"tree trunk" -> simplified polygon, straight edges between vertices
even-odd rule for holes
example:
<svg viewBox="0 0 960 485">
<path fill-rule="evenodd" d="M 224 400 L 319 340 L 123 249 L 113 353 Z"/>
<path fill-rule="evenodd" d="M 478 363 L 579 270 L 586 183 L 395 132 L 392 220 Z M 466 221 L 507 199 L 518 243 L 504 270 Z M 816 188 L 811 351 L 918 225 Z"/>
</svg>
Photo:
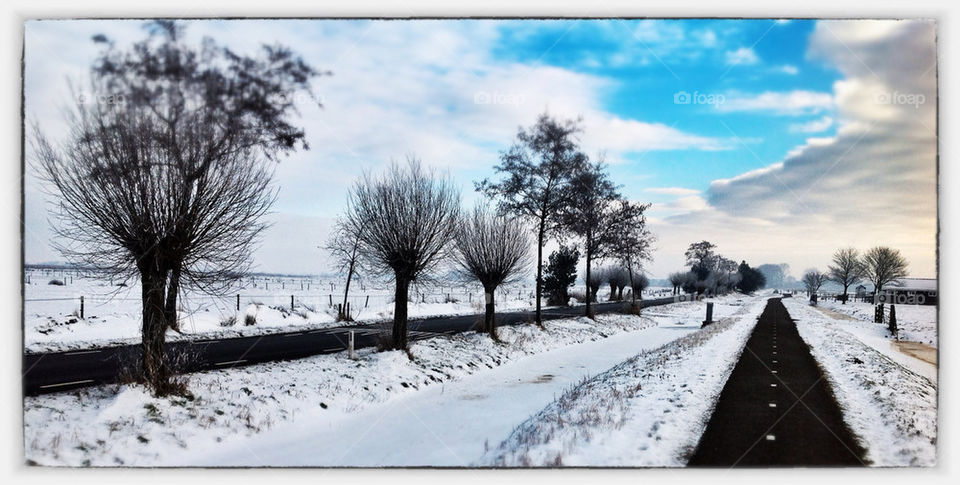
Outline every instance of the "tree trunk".
<svg viewBox="0 0 960 485">
<path fill-rule="evenodd" d="M 345 288 L 343 300 L 339 317 L 340 321 L 346 319 L 346 311 L 350 286 L 354 270 L 359 242 L 359 240 L 356 240 L 352 251 Z"/>
<path fill-rule="evenodd" d="M 586 302 L 585 315 L 589 318 L 593 318 L 592 307 L 591 302 L 592 298 L 591 291 L 591 255 L 590 246 L 591 242 L 588 237 L 586 248 Z"/>
<path fill-rule="evenodd" d="M 393 348 L 397 350 L 407 350 L 407 339 L 408 293 L 410 281 L 405 278 L 397 277 L 396 282 L 395 301 L 394 320 L 392 334 Z"/>
<path fill-rule="evenodd" d="M 842 304 L 844 304 L 845 305 L 848 298 L 848 289 L 849 285 L 844 285 L 843 295 L 842 300 Z"/>
<path fill-rule="evenodd" d="M 170 328 L 174 329 L 175 331 L 180 332 L 177 310 L 177 303 L 181 273 L 180 267 L 178 264 L 170 273 L 169 280 L 167 284 L 165 300 L 164 313 L 166 321 Z"/>
<path fill-rule="evenodd" d="M 498 339 L 495 320 L 495 287 L 493 288 L 485 288 L 485 296 L 486 300 L 485 309 L 484 326 L 483 330 L 487 332 L 492 339 L 496 340 Z"/>
<path fill-rule="evenodd" d="M 165 335 L 168 325 L 165 303 L 166 275 L 161 272 L 141 270 L 142 298 L 142 377 L 145 384 L 152 388 L 157 395 L 164 395 L 170 392 L 169 383 L 170 372 L 164 351 L 165 341 Z"/>
<path fill-rule="evenodd" d="M 536 284 L 535 321 L 537 325 L 542 327 L 541 306 L 543 279 L 542 275 L 543 269 L 543 252 L 545 232 L 545 218 L 541 217 L 538 232 L 538 244 L 537 267 Z"/>
</svg>

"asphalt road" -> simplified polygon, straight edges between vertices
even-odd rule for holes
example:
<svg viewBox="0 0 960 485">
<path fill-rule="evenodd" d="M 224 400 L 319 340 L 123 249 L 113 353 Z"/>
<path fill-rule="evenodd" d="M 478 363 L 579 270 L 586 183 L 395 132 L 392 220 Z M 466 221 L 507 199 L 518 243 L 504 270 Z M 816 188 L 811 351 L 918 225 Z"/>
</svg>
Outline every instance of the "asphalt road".
<svg viewBox="0 0 960 485">
<path fill-rule="evenodd" d="M 825 379 L 779 297 L 769 300 L 739 360 L 720 395 L 717 405 L 689 465 L 724 467 L 747 466 L 863 466 L 864 450 L 858 445 L 843 421 L 842 414 Z"/>
<path fill-rule="evenodd" d="M 177 364 L 177 370 L 184 373 L 210 369 L 236 367 L 271 361 L 290 360 L 319 354 L 340 352 L 346 350 L 350 331 L 354 332 L 356 349 L 376 346 L 380 324 L 365 324 L 246 337 L 174 342 L 167 344 L 168 357 Z M 123 368 L 129 368 L 139 360 L 141 350 L 139 344 L 74 351 L 28 354 L 23 355 L 23 383 L 25 395 L 34 395 L 67 390 L 118 381 Z M 417 319 L 408 321 L 409 340 L 417 340 L 473 330 L 482 319 L 482 315 L 464 315 L 464 316 Z M 497 313 L 497 326 L 514 325 L 533 321 L 534 313 L 530 311 Z M 543 308 L 543 320 L 580 316 L 584 313 L 583 307 Z M 627 308 L 627 303 L 595 303 L 596 313 L 622 312 Z M 672 297 L 641 301 L 643 307 L 673 303 Z"/>
</svg>

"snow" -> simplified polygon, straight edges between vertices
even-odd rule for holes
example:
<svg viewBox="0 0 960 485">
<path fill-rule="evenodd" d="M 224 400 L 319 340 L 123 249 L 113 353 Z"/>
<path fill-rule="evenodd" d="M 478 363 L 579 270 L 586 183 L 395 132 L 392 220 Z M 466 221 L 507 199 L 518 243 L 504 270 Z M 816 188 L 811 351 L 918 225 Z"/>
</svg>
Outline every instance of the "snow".
<svg viewBox="0 0 960 485">
<path fill-rule="evenodd" d="M 601 372 L 633 355 L 695 331 L 675 326 L 704 312 L 702 301 L 668 305 L 671 311 L 659 316 L 600 315 L 596 321 L 581 318 L 547 321 L 544 330 L 528 325 L 501 328 L 501 344 L 479 333 L 465 333 L 412 343 L 413 361 L 405 353 L 359 350 L 355 361 L 341 353 L 296 360 L 190 374 L 189 387 L 197 398 L 154 398 L 137 385 L 113 385 L 24 398 L 25 458 L 39 464 L 84 465 L 263 464 L 243 450 L 254 449 L 266 464 L 298 462 L 382 465 L 386 464 L 469 463 L 483 455 L 485 444 L 498 444 L 519 423 L 548 404 L 559 392 L 586 376 Z M 389 439 L 389 433 L 407 433 L 392 413 L 405 409 L 438 426 L 421 428 L 419 439 L 444 439 L 464 462 L 431 448 L 406 446 L 407 441 Z M 716 307 L 739 306 L 738 298 L 724 297 Z M 353 452 L 348 454 L 347 439 L 363 441 Z"/>
<path fill-rule="evenodd" d="M 765 299 L 756 299 L 732 311 L 717 323 L 658 348 L 646 351 L 629 359 L 605 372 L 575 385 L 535 415 L 516 428 L 510 436 L 482 458 L 480 464 L 495 466 L 684 466 L 699 440 L 718 398 L 743 349 L 756 322 L 766 303 Z"/>
<path fill-rule="evenodd" d="M 75 350 L 138 343 L 140 339 L 141 303 L 139 282 L 127 282 L 127 286 L 117 286 L 119 282 L 86 276 L 74 271 L 26 270 L 24 313 L 25 351 L 30 353 Z M 291 331 L 302 331 L 339 326 L 335 304 L 342 303 L 342 288 L 337 283 L 309 277 L 259 277 L 243 281 L 225 295 L 215 296 L 186 292 L 180 296 L 179 318 L 182 334 L 169 330 L 168 341 L 239 337 Z M 409 318 L 416 318 L 478 314 L 484 311 L 482 290 L 459 283 L 451 283 L 414 287 L 410 293 Z M 367 282 L 362 285 L 355 282 L 349 300 L 356 323 L 371 324 L 393 319 L 393 292 L 387 282 Z M 497 295 L 497 312 L 533 309 L 534 303 L 531 289 L 506 287 Z M 80 296 L 84 297 L 84 319 L 79 318 Z M 603 287 L 598 295 L 603 301 L 610 291 Z M 247 314 L 256 317 L 252 325 L 245 324 Z M 54 279 L 66 282 L 63 286 L 47 284 Z M 241 300 L 241 308 L 237 312 L 237 294 Z M 290 309 L 290 297 L 294 296 L 294 309 Z"/>
<path fill-rule="evenodd" d="M 844 419 L 867 451 L 867 457 L 874 466 L 932 466 L 936 464 L 937 428 L 937 382 L 892 359 L 890 351 L 882 352 L 862 340 L 861 330 L 847 321 L 830 318 L 800 299 L 783 299 L 788 310 L 797 323 L 798 330 L 826 375 L 844 414 Z"/>
<path fill-rule="evenodd" d="M 938 347 L 937 318 L 937 306 L 929 305 L 919 305 L 897 304 L 896 309 L 899 339 L 923 343 L 934 347 Z M 882 325 L 873 323 L 874 313 L 874 307 L 873 303 L 848 301 L 847 305 L 831 299 L 818 302 L 819 306 L 854 318 L 857 322 L 866 324 L 857 325 L 855 330 L 867 334 L 890 338 L 886 330 L 886 324 Z M 885 309 L 889 317 L 889 305 L 885 305 Z M 846 322 L 842 323 L 852 325 Z"/>
</svg>

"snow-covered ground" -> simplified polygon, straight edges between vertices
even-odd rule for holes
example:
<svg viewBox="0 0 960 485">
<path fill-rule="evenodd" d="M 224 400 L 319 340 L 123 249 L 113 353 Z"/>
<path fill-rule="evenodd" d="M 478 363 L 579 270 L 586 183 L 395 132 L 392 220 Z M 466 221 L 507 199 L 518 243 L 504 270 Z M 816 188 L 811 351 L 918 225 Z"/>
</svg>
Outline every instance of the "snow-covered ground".
<svg viewBox="0 0 960 485">
<path fill-rule="evenodd" d="M 895 305 L 898 325 L 899 339 L 923 343 L 938 348 L 937 317 L 937 306 L 925 305 L 913 305 L 904 304 Z M 840 321 L 845 325 L 851 327 L 849 330 L 884 338 L 891 338 L 884 325 L 873 323 L 874 313 L 874 305 L 866 302 L 855 302 L 851 301 L 846 304 L 830 299 L 824 299 L 817 304 L 821 307 L 849 316 L 856 320 L 854 324 L 849 321 Z M 889 317 L 889 305 L 885 305 L 885 309 Z"/>
<path fill-rule="evenodd" d="M 848 320 L 831 318 L 799 299 L 783 299 L 792 318 L 796 319 L 799 332 L 826 375 L 844 414 L 845 420 L 867 451 L 867 458 L 876 466 L 931 466 L 936 464 L 937 422 L 937 390 L 936 381 L 891 358 L 891 352 L 882 352 L 862 340 L 860 333 Z"/>
<path fill-rule="evenodd" d="M 507 439 L 484 455 L 479 463 L 494 466 L 684 466 L 701 436 L 717 400 L 766 302 L 764 298 L 755 298 L 727 315 L 717 323 L 658 348 L 641 353 L 603 373 L 576 385 L 514 430 Z"/>
<path fill-rule="evenodd" d="M 128 282 L 128 286 L 118 286 L 118 282 L 66 272 L 45 272 L 34 270 L 24 282 L 25 295 L 24 314 L 25 352 L 75 350 L 139 342 L 141 315 L 140 288 L 138 282 Z M 337 326 L 335 305 L 342 302 L 342 287 L 336 282 L 304 277 L 261 277 L 245 280 L 224 296 L 186 293 L 180 297 L 179 316 L 182 334 L 170 330 L 167 337 L 169 341 L 249 336 L 289 331 L 300 331 Z M 412 288 L 408 316 L 415 318 L 483 313 L 483 291 L 468 285 L 452 283 Z M 355 320 L 360 323 L 372 323 L 391 319 L 393 314 L 393 291 L 384 283 L 354 283 L 349 301 Z M 534 308 L 532 290 L 520 287 L 508 287 L 497 293 L 497 311 L 521 310 Z M 603 287 L 598 295 L 602 302 L 609 294 L 609 288 Z M 84 297 L 84 318 L 80 318 L 80 296 Z M 649 295 L 662 292 L 661 288 L 651 288 Z M 64 285 L 48 284 L 53 280 L 61 281 Z M 241 306 L 237 311 L 237 295 Z"/>
<path fill-rule="evenodd" d="M 40 464 L 106 465 L 207 464 L 264 464 L 242 450 L 266 444 L 256 455 L 264 459 L 287 438 L 286 451 L 273 463 L 310 460 L 314 464 L 382 464 L 473 463 L 491 446 L 503 440 L 515 426 L 553 400 L 556 394 L 588 375 L 598 373 L 631 356 L 696 331 L 683 323 L 702 317 L 704 302 L 685 302 L 658 308 L 654 316 L 602 315 L 595 322 L 583 318 L 547 321 L 545 331 L 530 325 L 501 328 L 502 344 L 474 332 L 412 343 L 412 362 L 404 353 L 361 350 L 356 361 L 342 353 L 297 360 L 198 373 L 189 376 L 189 387 L 197 398 L 154 398 L 137 385 L 103 386 L 24 399 L 25 456 Z M 409 445 L 409 440 L 381 438 L 388 427 L 400 424 L 395 413 L 419 402 L 423 421 L 438 420 L 443 426 L 421 428 L 421 437 L 451 441 L 457 436 L 464 451 L 452 454 Z M 741 306 L 743 299 L 731 296 L 718 299 L 715 312 L 729 314 Z M 367 444 L 352 448 L 347 439 L 362 440 Z M 308 447 L 298 440 L 313 438 Z"/>
</svg>

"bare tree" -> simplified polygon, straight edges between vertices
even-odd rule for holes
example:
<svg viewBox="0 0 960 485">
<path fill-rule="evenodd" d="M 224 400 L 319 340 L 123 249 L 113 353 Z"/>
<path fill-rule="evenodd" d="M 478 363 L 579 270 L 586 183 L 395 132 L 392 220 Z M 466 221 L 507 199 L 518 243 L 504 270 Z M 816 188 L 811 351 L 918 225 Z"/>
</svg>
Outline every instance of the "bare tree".
<svg viewBox="0 0 960 485">
<path fill-rule="evenodd" d="M 537 234 L 537 254 L 535 320 L 538 325 L 542 325 L 541 308 L 543 292 L 543 249 L 548 238 L 558 233 L 560 228 L 556 214 L 569 203 L 569 183 L 572 176 L 586 158 L 580 151 L 576 137 L 581 130 L 576 120 L 559 121 L 544 113 L 538 119 L 536 124 L 527 129 L 519 129 L 514 146 L 500 155 L 500 164 L 494 167 L 497 172 L 505 175 L 504 179 L 495 183 L 488 179 L 476 184 L 476 190 L 497 201 L 500 212 L 514 214 L 535 221 Z"/>
<path fill-rule="evenodd" d="M 91 102 L 80 101 L 68 115 L 69 131 L 57 144 L 45 137 L 39 126 L 35 126 L 33 145 L 39 170 L 59 200 L 59 211 L 54 212 L 60 252 L 70 261 L 102 271 L 110 277 L 139 278 L 142 286 L 142 380 L 159 395 L 187 390 L 170 382 L 171 370 L 164 352 L 166 330 L 178 330 L 177 299 L 182 288 L 190 287 L 213 293 L 229 286 L 249 268 L 252 246 L 265 226 L 261 219 L 273 202 L 271 159 L 305 146 L 303 130 L 291 125 L 288 117 L 295 112 L 292 95 L 299 91 L 310 92 L 310 81 L 319 74 L 284 47 L 265 47 L 262 57 L 240 56 L 206 38 L 199 50 L 183 43 L 181 26 L 171 20 L 147 23 L 151 35 L 128 51 L 119 50 L 101 34 L 93 38 L 106 46 L 91 69 Z"/>
<path fill-rule="evenodd" d="M 681 293 L 681 289 L 685 282 L 686 282 L 688 273 L 680 272 L 675 272 L 668 275 L 668 279 L 673 287 L 673 294 L 675 295 Z"/>
<path fill-rule="evenodd" d="M 618 301 L 622 300 L 623 293 L 623 289 L 630 284 L 630 278 L 629 273 L 626 268 L 617 266 L 604 268 L 601 279 L 607 282 L 610 288 L 610 292 L 609 301 Z"/>
<path fill-rule="evenodd" d="M 863 257 L 864 271 L 864 276 L 874 284 L 874 297 L 878 294 L 884 286 L 898 279 L 908 276 L 906 259 L 900 254 L 899 250 L 892 249 L 888 247 L 874 247 L 865 253 Z"/>
<path fill-rule="evenodd" d="M 474 210 L 463 219 L 456 236 L 457 261 L 463 274 L 478 281 L 482 285 L 485 295 L 485 316 L 482 330 L 487 332 L 492 339 L 497 339 L 495 316 L 495 291 L 500 285 L 516 281 L 529 264 L 531 243 L 521 222 L 505 215 L 496 215 L 478 205 Z"/>
<path fill-rule="evenodd" d="M 842 304 L 846 304 L 848 297 L 848 288 L 852 285 L 858 283 L 863 278 L 864 270 L 864 266 L 859 257 L 858 251 L 854 248 L 850 247 L 837 250 L 832 257 L 833 265 L 828 266 L 828 274 L 830 279 L 843 286 Z"/>
<path fill-rule="evenodd" d="M 652 259 L 651 250 L 655 237 L 646 227 L 645 211 L 649 208 L 651 204 L 634 203 L 622 198 L 614 203 L 613 213 L 606 222 L 609 226 L 609 241 L 610 251 L 621 263 L 626 270 L 628 278 L 628 283 L 632 288 L 635 282 L 635 270 L 641 267 L 642 262 Z M 635 307 L 638 296 L 637 292 L 631 292 L 631 302 Z"/>
<path fill-rule="evenodd" d="M 821 287 L 828 279 L 827 275 L 816 269 L 808 269 L 803 276 L 802 281 L 806 289 L 810 295 L 810 299 L 813 303 L 817 301 L 817 294 Z"/>
<path fill-rule="evenodd" d="M 705 240 L 697 243 L 691 243 L 685 254 L 687 261 L 687 265 L 691 267 L 691 271 L 695 273 L 700 280 L 706 279 L 711 271 L 716 269 L 718 255 L 715 253 L 716 245 Z"/>
<path fill-rule="evenodd" d="M 359 235 L 360 243 L 359 252 L 369 267 L 392 275 L 395 281 L 395 306 L 391 345 L 393 349 L 407 350 L 408 295 L 410 284 L 427 275 L 448 257 L 457 230 L 460 213 L 460 194 L 450 179 L 423 168 L 419 160 L 410 157 L 405 168 L 393 162 L 384 175 L 378 178 L 368 174 L 355 184 L 348 196 L 348 207 L 345 222 L 353 233 Z"/>
<path fill-rule="evenodd" d="M 325 248 L 331 256 L 337 272 L 346 275 L 346 280 L 342 304 L 338 314 L 338 320 L 352 321 L 352 316 L 348 311 L 348 296 L 353 278 L 363 269 L 363 262 L 360 256 L 360 233 L 354 231 L 354 227 L 340 217 L 336 223 Z"/>
<path fill-rule="evenodd" d="M 602 160 L 595 163 L 587 162 L 581 165 L 570 181 L 570 202 L 561 210 L 561 219 L 564 227 L 583 241 L 586 268 L 585 277 L 587 292 L 585 315 L 593 319 L 592 302 L 595 298 L 591 273 L 593 261 L 611 256 L 620 242 L 618 238 L 620 234 L 618 225 L 622 198 L 618 192 L 616 187 L 609 178 Z"/>
</svg>

